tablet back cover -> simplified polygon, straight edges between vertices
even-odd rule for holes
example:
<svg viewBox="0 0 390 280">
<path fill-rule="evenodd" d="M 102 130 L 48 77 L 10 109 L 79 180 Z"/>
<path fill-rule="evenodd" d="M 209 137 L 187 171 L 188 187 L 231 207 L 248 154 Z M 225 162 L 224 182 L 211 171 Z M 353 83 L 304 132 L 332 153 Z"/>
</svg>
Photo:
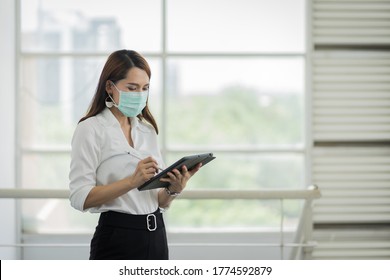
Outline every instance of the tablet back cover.
<svg viewBox="0 0 390 280">
<path fill-rule="evenodd" d="M 212 153 L 206 153 L 204 154 L 200 154 L 188 156 L 182 158 L 149 180 L 139 187 L 138 188 L 140 191 L 153 189 L 157 188 L 161 188 L 168 187 L 169 183 L 165 182 L 161 182 L 160 179 L 166 177 L 168 172 L 172 172 L 171 171 L 176 168 L 180 171 L 183 165 L 187 166 L 188 170 L 192 170 L 197 164 L 202 163 L 202 166 L 206 165 L 209 162 L 215 159 Z"/>
</svg>

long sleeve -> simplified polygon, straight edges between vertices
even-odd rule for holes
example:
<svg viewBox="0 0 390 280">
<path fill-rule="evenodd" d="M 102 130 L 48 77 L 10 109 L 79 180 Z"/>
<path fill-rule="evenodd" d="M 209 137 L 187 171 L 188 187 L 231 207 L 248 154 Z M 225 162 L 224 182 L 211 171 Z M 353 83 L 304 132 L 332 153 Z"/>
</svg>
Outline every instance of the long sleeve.
<svg viewBox="0 0 390 280">
<path fill-rule="evenodd" d="M 99 142 L 101 134 L 97 132 L 94 126 L 87 119 L 85 121 L 79 124 L 76 129 L 72 141 L 72 146 L 70 170 L 69 176 L 70 184 L 70 201 L 73 208 L 84 212 L 84 203 L 89 193 L 94 186 L 96 186 L 96 171 L 99 164 L 101 150 L 99 146 Z"/>
</svg>

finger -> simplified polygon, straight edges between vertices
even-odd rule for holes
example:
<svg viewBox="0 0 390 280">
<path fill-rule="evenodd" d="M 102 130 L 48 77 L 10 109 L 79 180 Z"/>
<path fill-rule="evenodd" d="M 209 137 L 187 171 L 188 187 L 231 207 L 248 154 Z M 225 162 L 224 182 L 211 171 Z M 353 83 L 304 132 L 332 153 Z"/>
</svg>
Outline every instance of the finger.
<svg viewBox="0 0 390 280">
<path fill-rule="evenodd" d="M 192 175 L 188 170 L 188 168 L 184 165 L 182 168 L 182 172 L 181 174 L 185 180 L 188 180 Z"/>
<path fill-rule="evenodd" d="M 195 168 L 190 171 L 189 172 L 191 176 L 195 174 L 195 173 L 199 171 L 199 170 L 202 166 L 202 163 L 199 163 Z"/>
<path fill-rule="evenodd" d="M 179 170 L 176 169 L 172 170 L 172 171 L 177 178 L 180 178 L 182 175 Z"/>
<path fill-rule="evenodd" d="M 153 167 L 149 167 L 151 168 L 147 168 L 146 171 L 148 174 L 153 174 L 154 176 L 157 172 L 157 169 Z"/>
<path fill-rule="evenodd" d="M 153 168 L 157 171 L 159 169 L 157 163 L 153 162 L 147 162 L 149 163 L 144 163 L 142 166 L 142 168 L 149 169 L 149 168 Z"/>
<path fill-rule="evenodd" d="M 168 175 L 170 179 L 175 180 L 176 178 L 176 177 L 172 172 L 168 172 L 167 175 Z"/>
<path fill-rule="evenodd" d="M 156 175 L 153 173 L 143 173 L 142 175 L 141 173 L 141 178 L 145 181 L 147 181 L 154 177 Z"/>
<path fill-rule="evenodd" d="M 165 182 L 167 182 L 171 184 L 171 185 L 177 183 L 177 178 L 172 174 L 168 175 L 170 174 L 167 174 L 167 177 L 164 177 L 160 179 L 160 181 Z"/>
<path fill-rule="evenodd" d="M 143 164 L 156 163 L 154 164 L 158 165 L 158 162 L 152 157 L 148 157 L 144 159 L 139 162 Z"/>
<path fill-rule="evenodd" d="M 166 182 L 171 183 L 172 182 L 170 178 L 168 178 L 164 177 L 166 178 L 161 178 L 160 181 L 162 182 Z"/>
</svg>

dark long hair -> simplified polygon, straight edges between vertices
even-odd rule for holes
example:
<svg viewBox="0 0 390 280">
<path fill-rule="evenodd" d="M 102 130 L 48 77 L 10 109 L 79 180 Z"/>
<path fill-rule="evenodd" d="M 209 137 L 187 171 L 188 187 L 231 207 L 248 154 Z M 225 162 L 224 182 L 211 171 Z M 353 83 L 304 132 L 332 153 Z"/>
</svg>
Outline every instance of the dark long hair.
<svg viewBox="0 0 390 280">
<path fill-rule="evenodd" d="M 118 50 L 109 56 L 103 68 L 96 90 L 95 94 L 91 102 L 91 104 L 86 114 L 79 122 L 81 122 L 100 113 L 106 108 L 105 101 L 107 96 L 106 87 L 106 82 L 109 80 L 115 83 L 120 80 L 125 79 L 128 72 L 131 68 L 136 67 L 145 71 L 150 79 L 151 77 L 151 70 L 145 58 L 135 51 L 129 50 Z M 150 111 L 147 102 L 146 106 L 138 116 L 139 120 L 145 120 L 153 126 L 158 135 L 158 126 L 153 116 Z"/>
</svg>

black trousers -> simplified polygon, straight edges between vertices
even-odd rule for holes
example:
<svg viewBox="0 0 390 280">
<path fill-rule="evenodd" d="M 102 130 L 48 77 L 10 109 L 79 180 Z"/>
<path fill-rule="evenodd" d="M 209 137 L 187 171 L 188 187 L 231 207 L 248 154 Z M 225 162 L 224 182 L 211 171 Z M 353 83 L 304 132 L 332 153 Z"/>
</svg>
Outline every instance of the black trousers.
<svg viewBox="0 0 390 280">
<path fill-rule="evenodd" d="M 110 211 L 101 213 L 98 225 L 91 241 L 90 256 L 90 260 L 104 259 L 107 260 L 167 260 L 169 257 L 166 232 L 162 214 L 158 209 L 157 211 L 148 215 L 134 215 Z"/>
</svg>

